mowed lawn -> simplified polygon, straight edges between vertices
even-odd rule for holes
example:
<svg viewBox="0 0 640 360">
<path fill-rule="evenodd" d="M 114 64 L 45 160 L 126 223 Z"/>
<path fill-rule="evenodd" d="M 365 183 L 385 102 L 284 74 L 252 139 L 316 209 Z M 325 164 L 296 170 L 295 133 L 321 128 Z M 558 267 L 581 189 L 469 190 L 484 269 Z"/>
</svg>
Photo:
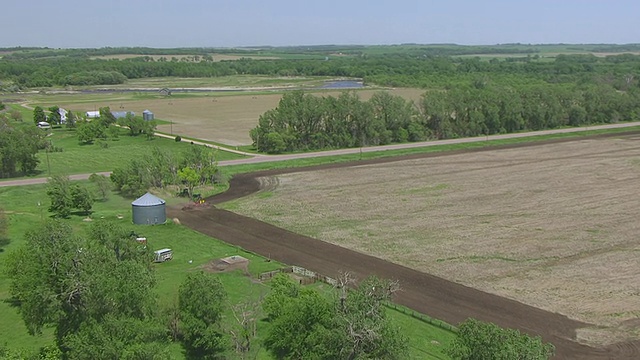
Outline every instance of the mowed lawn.
<svg viewBox="0 0 640 360">
<path fill-rule="evenodd" d="M 133 137 L 128 135 L 126 129 L 120 129 L 118 139 L 108 139 L 102 142 L 95 142 L 91 144 L 80 144 L 74 131 L 63 128 L 53 130 L 47 138 L 55 148 L 61 148 L 63 152 L 48 152 L 40 151 L 38 155 L 40 162 L 37 168 L 40 177 L 58 174 L 77 174 L 110 171 L 122 166 L 132 159 L 138 158 L 151 153 L 154 147 L 167 151 L 178 157 L 192 145 L 187 141 L 179 142 L 169 139 L 155 137 L 149 140 L 143 135 Z M 218 161 L 242 158 L 243 156 L 223 151 L 217 151 Z"/>
<path fill-rule="evenodd" d="M 169 122 L 158 126 L 158 130 L 166 133 L 211 141 L 232 146 L 251 145 L 250 130 L 256 127 L 260 116 L 267 111 L 276 108 L 282 96 L 281 92 L 268 92 L 258 89 L 256 93 L 239 93 L 212 92 L 187 96 L 180 95 L 169 97 L 163 97 L 146 93 L 92 94 L 64 95 L 39 95 L 33 97 L 32 104 L 40 104 L 44 106 L 58 105 L 66 109 L 81 113 L 98 109 L 106 106 L 115 111 L 132 111 L 138 114 L 147 109 L 153 112 L 155 117 Z M 420 89 L 394 89 L 390 90 L 372 89 L 356 90 L 361 99 L 367 100 L 377 91 L 388 91 L 393 94 L 417 102 L 425 91 Z M 322 91 L 314 89 L 313 94 L 320 96 L 339 96 L 341 92 L 336 90 Z"/>
<path fill-rule="evenodd" d="M 640 172 L 640 149 L 637 136 L 621 135 L 613 138 L 580 140 L 539 146 L 497 150 L 283 175 L 278 177 L 278 187 L 271 191 L 222 205 L 238 213 L 256 218 L 290 230 L 397 263 L 462 284 L 512 299 L 594 325 L 578 331 L 578 340 L 599 345 L 637 338 L 640 302 L 637 287 L 640 271 L 637 236 L 640 230 L 637 183 Z"/>
</svg>

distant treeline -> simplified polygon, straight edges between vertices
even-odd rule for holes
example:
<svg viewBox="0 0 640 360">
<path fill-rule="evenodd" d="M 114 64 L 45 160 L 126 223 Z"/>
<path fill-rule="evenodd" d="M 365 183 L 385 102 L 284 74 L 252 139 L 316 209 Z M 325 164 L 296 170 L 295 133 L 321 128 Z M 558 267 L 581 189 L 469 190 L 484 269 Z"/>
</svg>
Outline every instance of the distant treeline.
<svg viewBox="0 0 640 360">
<path fill-rule="evenodd" d="M 385 92 L 376 93 L 369 101 L 361 101 L 354 92 L 346 92 L 337 97 L 322 97 L 296 92 L 285 94 L 276 108 L 265 113 L 259 119 L 258 126 L 249 133 L 258 151 L 273 153 L 380 145 L 402 142 L 464 137 L 556 128 L 566 126 L 636 120 L 640 114 L 640 88 L 622 92 L 608 85 L 568 86 L 555 86 L 551 85 L 510 87 L 476 83 L 470 86 L 462 86 L 448 90 L 426 91 L 418 105 Z"/>
<path fill-rule="evenodd" d="M 320 45 L 275 47 L 271 46 L 259 46 L 228 48 L 213 48 L 209 47 L 187 48 L 114 47 L 92 48 L 78 48 L 60 49 L 44 47 L 14 47 L 0 48 L 0 52 L 7 53 L 5 57 L 9 59 L 33 59 L 47 57 L 90 57 L 116 55 L 158 55 L 203 56 L 215 54 L 242 53 L 249 55 L 278 54 L 285 55 L 289 54 L 328 55 L 334 54 L 349 55 L 402 54 L 416 56 L 447 56 L 470 55 L 507 54 L 529 54 L 549 52 L 556 53 L 577 52 L 616 53 L 640 51 L 640 44 L 525 44 L 515 43 L 492 45 L 423 44 L 406 43 L 397 45 Z"/>
<path fill-rule="evenodd" d="M 640 76 L 640 56 L 629 54 L 601 57 L 590 55 L 560 55 L 554 60 L 540 59 L 530 56 L 518 57 L 503 61 L 495 59 L 487 61 L 476 58 L 465 58 L 438 56 L 416 56 L 399 53 L 377 55 L 334 57 L 327 59 L 272 59 L 258 60 L 245 58 L 241 60 L 214 62 L 208 57 L 195 55 L 183 60 L 177 58 L 156 60 L 148 55 L 126 60 L 87 59 L 70 57 L 33 59 L 29 60 L 5 58 L 0 59 L 0 80 L 10 81 L 23 88 L 91 84 L 105 84 L 122 83 L 129 79 L 156 77 L 215 77 L 235 75 L 304 76 L 321 76 L 361 78 L 367 83 L 396 87 L 447 88 L 474 81 L 486 81 L 505 84 L 575 83 L 610 84 L 623 90 Z M 626 79 L 630 76 L 634 77 L 631 83 Z"/>
</svg>

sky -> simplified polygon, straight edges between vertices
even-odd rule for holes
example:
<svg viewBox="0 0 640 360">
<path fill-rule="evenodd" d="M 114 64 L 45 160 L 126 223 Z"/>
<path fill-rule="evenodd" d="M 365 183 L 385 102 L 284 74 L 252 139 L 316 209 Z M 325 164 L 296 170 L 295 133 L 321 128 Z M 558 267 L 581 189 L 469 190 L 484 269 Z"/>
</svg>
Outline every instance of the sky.
<svg viewBox="0 0 640 360">
<path fill-rule="evenodd" d="M 510 43 L 536 44 L 559 43 L 609 43 L 613 44 L 640 43 L 640 0 L 634 0 L 421 0 L 369 0 L 316 0 L 181 0 L 4 0 L 0 6 L 0 47 L 29 46 L 60 48 L 88 48 L 134 46 L 165 48 L 178 47 L 224 47 L 316 45 L 380 45 L 409 43 L 428 44 L 451 43 L 466 45 L 488 45 Z"/>
</svg>

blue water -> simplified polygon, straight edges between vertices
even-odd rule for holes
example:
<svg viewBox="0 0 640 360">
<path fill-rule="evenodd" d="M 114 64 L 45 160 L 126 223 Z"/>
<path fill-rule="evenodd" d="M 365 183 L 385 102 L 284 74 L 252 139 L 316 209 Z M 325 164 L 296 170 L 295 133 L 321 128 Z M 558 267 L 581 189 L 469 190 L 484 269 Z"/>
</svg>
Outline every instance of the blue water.
<svg viewBox="0 0 640 360">
<path fill-rule="evenodd" d="M 338 80 L 340 81 L 335 81 L 327 82 L 322 86 L 319 88 L 326 89 L 340 89 L 359 88 L 363 88 L 364 86 L 363 82 L 361 81 L 349 80 Z"/>
</svg>

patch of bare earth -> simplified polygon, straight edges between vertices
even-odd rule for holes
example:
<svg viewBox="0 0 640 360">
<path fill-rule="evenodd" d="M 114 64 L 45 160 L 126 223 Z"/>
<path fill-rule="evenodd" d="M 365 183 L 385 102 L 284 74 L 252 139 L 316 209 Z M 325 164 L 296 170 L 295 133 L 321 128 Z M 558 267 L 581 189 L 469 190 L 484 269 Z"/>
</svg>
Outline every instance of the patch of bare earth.
<svg viewBox="0 0 640 360">
<path fill-rule="evenodd" d="M 639 179 L 640 139 L 622 137 L 570 142 L 541 146 L 454 155 L 375 165 L 281 175 L 272 196 L 250 197 L 234 202 L 234 211 L 319 239 L 398 263 L 428 273 L 592 324 L 590 328 L 579 330 L 579 341 L 599 345 L 640 338 L 640 204 Z"/>
</svg>

